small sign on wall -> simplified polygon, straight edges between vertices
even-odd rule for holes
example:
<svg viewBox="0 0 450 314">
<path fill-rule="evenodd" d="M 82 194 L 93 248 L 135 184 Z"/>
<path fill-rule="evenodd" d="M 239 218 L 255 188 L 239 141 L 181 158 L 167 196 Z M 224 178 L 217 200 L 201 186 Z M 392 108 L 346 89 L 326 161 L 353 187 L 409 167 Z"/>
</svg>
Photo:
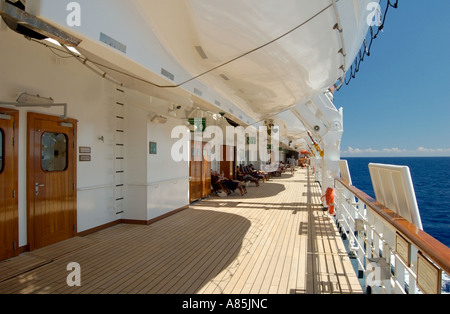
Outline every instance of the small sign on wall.
<svg viewBox="0 0 450 314">
<path fill-rule="evenodd" d="M 151 155 L 156 155 L 157 153 L 157 143 L 153 142 L 150 142 L 149 145 L 149 151 Z"/>
<path fill-rule="evenodd" d="M 91 155 L 92 150 L 91 147 L 79 147 L 79 153 L 80 153 L 79 157 L 79 161 L 82 162 L 89 162 L 92 160 Z"/>
<path fill-rule="evenodd" d="M 90 162 L 91 160 L 91 155 L 80 155 L 79 157 L 79 161 L 82 162 Z"/>
</svg>

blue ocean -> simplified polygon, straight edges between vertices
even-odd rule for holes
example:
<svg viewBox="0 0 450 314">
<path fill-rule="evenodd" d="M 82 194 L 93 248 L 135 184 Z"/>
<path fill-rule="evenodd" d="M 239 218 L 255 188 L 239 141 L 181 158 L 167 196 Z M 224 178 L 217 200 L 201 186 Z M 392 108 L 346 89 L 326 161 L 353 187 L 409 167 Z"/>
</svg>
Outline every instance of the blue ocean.
<svg viewBox="0 0 450 314">
<path fill-rule="evenodd" d="M 388 158 L 383 158 L 376 157 L 372 158 L 341 158 L 348 161 L 350 172 L 352 179 L 353 185 L 374 198 L 374 195 L 368 165 L 374 163 L 409 166 L 415 190 L 418 206 L 421 214 L 424 230 L 444 244 L 450 247 L 450 157 L 420 157 L 414 158 L 410 157 Z"/>
</svg>

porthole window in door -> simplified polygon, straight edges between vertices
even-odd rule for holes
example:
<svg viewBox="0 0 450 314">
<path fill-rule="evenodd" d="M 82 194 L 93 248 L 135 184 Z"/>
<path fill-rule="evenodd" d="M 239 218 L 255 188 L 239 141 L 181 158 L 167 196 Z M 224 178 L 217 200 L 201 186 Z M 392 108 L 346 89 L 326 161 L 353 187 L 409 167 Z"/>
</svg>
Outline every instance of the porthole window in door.
<svg viewBox="0 0 450 314">
<path fill-rule="evenodd" d="M 51 172 L 66 171 L 68 163 L 67 157 L 68 159 L 68 140 L 66 134 L 56 133 L 52 133 L 48 132 L 43 134 L 42 139 L 42 168 L 44 171 Z"/>
<path fill-rule="evenodd" d="M 4 169 L 4 134 L 3 130 L 0 129 L 0 173 L 2 173 Z"/>
</svg>

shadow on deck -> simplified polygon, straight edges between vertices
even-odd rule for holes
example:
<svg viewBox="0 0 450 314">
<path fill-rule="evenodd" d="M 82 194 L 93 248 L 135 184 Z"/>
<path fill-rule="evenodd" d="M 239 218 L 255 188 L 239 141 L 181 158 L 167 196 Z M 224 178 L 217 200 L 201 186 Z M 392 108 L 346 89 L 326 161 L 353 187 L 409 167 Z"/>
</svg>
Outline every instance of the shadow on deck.
<svg viewBox="0 0 450 314">
<path fill-rule="evenodd" d="M 48 293 L 116 294 L 120 293 L 143 294 L 269 294 L 314 293 L 363 293 L 339 235 L 330 217 L 322 211 L 319 186 L 309 181 L 307 172 L 303 170 L 270 181 L 258 187 L 248 187 L 248 193 L 244 196 L 233 195 L 226 198 L 213 197 L 193 205 L 188 209 L 149 226 L 119 225 L 82 238 L 78 237 L 41 250 L 34 251 L 0 263 L 0 293 L 23 293 L 27 294 Z M 81 267 L 81 287 L 68 287 L 66 280 L 70 273 L 66 265 L 76 261 Z"/>
</svg>

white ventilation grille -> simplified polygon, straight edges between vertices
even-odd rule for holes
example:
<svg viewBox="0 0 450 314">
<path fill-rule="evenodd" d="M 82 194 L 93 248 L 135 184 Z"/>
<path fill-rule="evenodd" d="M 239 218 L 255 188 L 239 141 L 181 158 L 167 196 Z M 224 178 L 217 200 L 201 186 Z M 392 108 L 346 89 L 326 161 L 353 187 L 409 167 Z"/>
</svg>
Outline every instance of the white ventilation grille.
<svg viewBox="0 0 450 314">
<path fill-rule="evenodd" d="M 175 79 L 175 75 L 163 68 L 161 70 L 161 74 L 170 80 L 174 81 Z"/>
</svg>

